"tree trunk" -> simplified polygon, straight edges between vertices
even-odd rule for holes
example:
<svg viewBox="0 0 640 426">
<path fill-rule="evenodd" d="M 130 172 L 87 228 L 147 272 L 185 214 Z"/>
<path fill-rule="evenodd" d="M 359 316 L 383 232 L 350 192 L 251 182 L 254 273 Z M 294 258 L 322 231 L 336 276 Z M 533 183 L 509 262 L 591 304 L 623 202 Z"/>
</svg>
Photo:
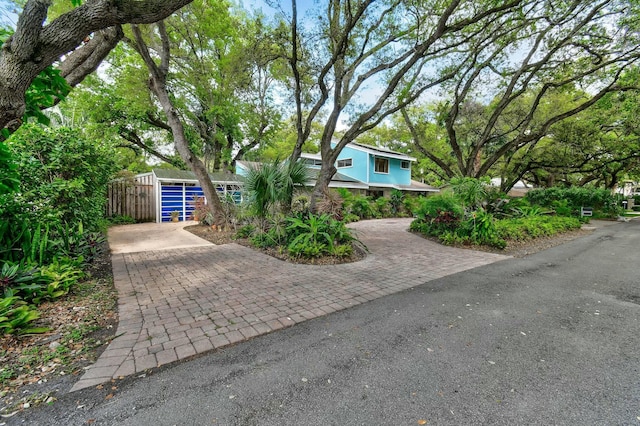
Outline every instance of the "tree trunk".
<svg viewBox="0 0 640 426">
<path fill-rule="evenodd" d="M 328 188 L 332 178 L 337 170 L 333 164 L 333 162 L 330 163 L 323 161 L 320 172 L 319 172 L 316 183 L 310 197 L 310 210 L 313 214 L 317 212 L 317 201 L 323 197 L 325 192 Z"/>
<path fill-rule="evenodd" d="M 225 217 L 222 206 L 215 188 L 202 161 L 190 150 L 182 122 L 170 98 L 166 88 L 166 77 L 168 73 L 170 52 L 169 40 L 163 22 L 159 21 L 158 27 L 162 41 L 162 48 L 160 52 L 161 62 L 159 66 L 151 57 L 148 49 L 137 26 L 132 26 L 136 41 L 137 49 L 148 68 L 150 77 L 149 82 L 149 88 L 155 94 L 165 113 L 173 136 L 176 149 L 184 161 L 193 171 L 201 186 L 208 203 L 208 208 L 214 218 L 213 222 L 217 225 L 224 225 Z"/>
<path fill-rule="evenodd" d="M 171 102 L 163 82 L 157 82 L 152 78 L 151 84 L 153 91 L 157 97 L 166 115 L 173 134 L 174 142 L 176 149 L 182 158 L 195 174 L 203 190 L 205 197 L 208 202 L 208 208 L 214 217 L 214 223 L 218 225 L 224 225 L 225 219 L 221 203 L 218 196 L 217 191 L 213 184 L 203 163 L 191 150 L 186 139 L 183 125 L 176 111 Z"/>
</svg>

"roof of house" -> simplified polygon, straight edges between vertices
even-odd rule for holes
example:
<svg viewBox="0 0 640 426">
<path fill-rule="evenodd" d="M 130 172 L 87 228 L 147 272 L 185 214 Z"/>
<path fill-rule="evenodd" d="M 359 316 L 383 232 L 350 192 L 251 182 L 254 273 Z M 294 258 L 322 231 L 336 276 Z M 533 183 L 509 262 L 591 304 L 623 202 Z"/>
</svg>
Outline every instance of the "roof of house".
<svg viewBox="0 0 640 426">
<path fill-rule="evenodd" d="M 390 184 L 378 183 L 372 183 L 369 185 L 371 189 L 382 188 L 391 188 L 400 190 L 404 191 L 419 192 L 441 192 L 438 188 L 413 180 L 411 180 L 411 185 L 405 185 L 389 183 Z"/>
<path fill-rule="evenodd" d="M 416 161 L 416 158 L 409 156 L 406 154 L 394 151 L 388 149 L 355 142 L 351 142 L 346 146 L 351 146 L 374 155 L 381 155 L 389 157 L 394 158 L 411 161 Z"/>
<path fill-rule="evenodd" d="M 237 166 L 240 166 L 246 169 L 253 168 L 257 168 L 261 167 L 262 163 L 260 162 L 247 161 L 241 160 L 239 160 L 235 162 Z"/>
<path fill-rule="evenodd" d="M 439 192 L 439 189 L 430 185 L 413 180 L 411 180 L 411 185 L 395 185 L 398 189 L 407 191 L 424 192 Z"/>
<path fill-rule="evenodd" d="M 153 173 L 159 180 L 170 181 L 190 181 L 197 182 L 197 179 L 194 173 L 190 171 L 171 169 L 153 169 Z M 216 172 L 218 173 L 208 173 L 212 182 L 224 182 L 237 183 L 242 182 L 242 177 L 232 173 Z"/>
<path fill-rule="evenodd" d="M 309 153 L 301 153 L 301 158 L 316 159 L 321 160 L 321 153 L 315 153 L 317 154 Z"/>
<path fill-rule="evenodd" d="M 333 176 L 330 182 L 329 187 L 339 187 L 357 189 L 368 189 L 369 186 L 365 183 L 358 180 L 350 177 L 338 172 L 336 172 Z M 320 170 L 311 168 L 307 168 L 310 179 L 309 186 L 315 186 L 317 179 Z"/>
</svg>

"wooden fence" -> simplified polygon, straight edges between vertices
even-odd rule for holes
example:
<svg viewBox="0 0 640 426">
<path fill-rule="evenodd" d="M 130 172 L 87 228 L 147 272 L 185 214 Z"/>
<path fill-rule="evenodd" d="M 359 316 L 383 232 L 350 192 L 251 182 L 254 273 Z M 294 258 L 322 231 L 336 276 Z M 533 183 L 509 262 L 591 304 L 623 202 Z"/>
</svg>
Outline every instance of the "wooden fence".
<svg viewBox="0 0 640 426">
<path fill-rule="evenodd" d="M 150 222 L 155 221 L 156 212 L 155 205 L 155 200 L 152 182 L 152 175 L 140 176 L 133 179 L 120 179 L 110 182 L 108 188 L 107 217 L 118 215 L 127 215 L 139 222 Z"/>
</svg>

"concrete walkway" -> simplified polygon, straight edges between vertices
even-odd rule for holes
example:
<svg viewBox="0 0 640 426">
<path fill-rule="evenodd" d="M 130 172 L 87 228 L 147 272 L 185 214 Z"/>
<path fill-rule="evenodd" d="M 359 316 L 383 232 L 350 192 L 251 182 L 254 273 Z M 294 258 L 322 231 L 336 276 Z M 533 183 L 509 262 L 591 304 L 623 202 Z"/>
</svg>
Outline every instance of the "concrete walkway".
<svg viewBox="0 0 640 426">
<path fill-rule="evenodd" d="M 173 250 L 194 247 L 211 246 L 211 243 L 183 229 L 186 226 L 195 225 L 199 222 L 193 221 L 185 222 L 153 223 L 146 223 L 116 226 L 109 228 L 108 233 L 108 240 L 112 254 L 129 253 L 169 249 Z"/>
<path fill-rule="evenodd" d="M 117 377 L 129 375 L 251 338 L 423 284 L 428 281 L 508 258 L 497 254 L 445 247 L 406 232 L 411 219 L 389 219 L 358 222 L 352 226 L 370 251 L 366 259 L 352 264 L 321 266 L 289 264 L 237 244 L 112 254 L 114 282 L 119 294 L 119 324 L 116 336 L 98 360 L 73 387 L 73 391 L 96 385 Z"/>
</svg>

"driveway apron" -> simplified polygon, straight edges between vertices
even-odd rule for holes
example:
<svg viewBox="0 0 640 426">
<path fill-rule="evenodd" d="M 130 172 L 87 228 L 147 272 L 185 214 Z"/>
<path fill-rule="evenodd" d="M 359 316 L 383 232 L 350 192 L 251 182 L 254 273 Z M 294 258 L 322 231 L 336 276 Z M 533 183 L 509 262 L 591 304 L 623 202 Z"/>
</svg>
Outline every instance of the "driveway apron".
<svg viewBox="0 0 640 426">
<path fill-rule="evenodd" d="M 385 219 L 358 222 L 352 225 L 361 241 L 367 246 L 369 253 L 364 260 L 350 264 L 321 266 L 290 264 L 237 244 L 213 245 L 112 254 L 114 282 L 119 295 L 119 323 L 116 337 L 99 358 L 73 387 L 74 391 L 133 374 L 268 333 L 308 320 L 423 284 L 429 281 L 508 258 L 497 254 L 445 247 L 407 232 L 411 219 Z"/>
</svg>

